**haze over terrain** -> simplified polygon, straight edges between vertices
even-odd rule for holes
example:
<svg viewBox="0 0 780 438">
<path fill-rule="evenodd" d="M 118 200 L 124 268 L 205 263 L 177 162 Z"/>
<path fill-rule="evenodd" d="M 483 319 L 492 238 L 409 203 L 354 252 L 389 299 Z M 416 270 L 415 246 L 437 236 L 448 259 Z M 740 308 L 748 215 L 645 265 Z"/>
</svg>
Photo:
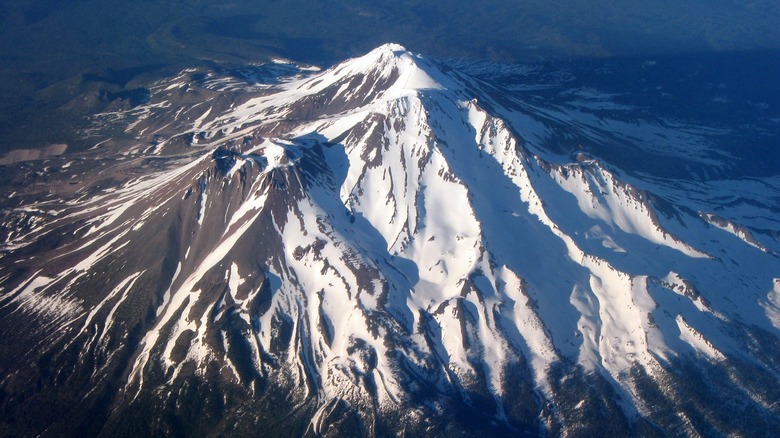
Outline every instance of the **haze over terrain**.
<svg viewBox="0 0 780 438">
<path fill-rule="evenodd" d="M 714 70 L 742 70 L 746 76 L 779 73 L 776 49 L 780 49 L 780 4 L 771 0 L 745 2 L 729 1 L 639 2 L 535 0 L 531 1 L 356 1 L 334 0 L 264 1 L 193 1 L 3 0 L 0 18 L 0 151 L 68 143 L 71 149 L 88 146 L 72 138 L 72 130 L 95 106 L 77 97 L 96 92 L 123 93 L 141 87 L 152 79 L 174 74 L 183 68 L 214 63 L 238 65 L 277 56 L 324 65 L 364 53 L 385 42 L 396 42 L 427 56 L 499 60 L 503 62 L 534 62 L 542 58 L 599 59 L 620 57 L 750 53 L 758 51 L 759 66 L 726 57 Z M 761 80 L 749 82 L 754 87 L 765 87 Z"/>
</svg>

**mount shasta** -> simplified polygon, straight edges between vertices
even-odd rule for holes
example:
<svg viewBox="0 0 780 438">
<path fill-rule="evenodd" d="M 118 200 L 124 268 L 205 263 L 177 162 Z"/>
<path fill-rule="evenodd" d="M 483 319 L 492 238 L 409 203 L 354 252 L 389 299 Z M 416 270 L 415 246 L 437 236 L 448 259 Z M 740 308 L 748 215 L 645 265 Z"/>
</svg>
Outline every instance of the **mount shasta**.
<svg viewBox="0 0 780 438">
<path fill-rule="evenodd" d="M 780 177 L 736 175 L 733 157 L 711 145 L 718 130 L 643 118 L 603 98 L 582 98 L 579 107 L 538 98 L 534 89 L 469 68 L 427 59 L 396 45 L 387 45 L 323 71 L 282 61 L 236 72 L 190 70 L 154 84 L 141 102 L 121 102 L 95 117 L 95 132 L 114 133 L 89 151 L 3 166 L 8 196 L 0 202 L 0 434 L 8 436 L 402 435 L 751 436 L 780 434 Z"/>
</svg>

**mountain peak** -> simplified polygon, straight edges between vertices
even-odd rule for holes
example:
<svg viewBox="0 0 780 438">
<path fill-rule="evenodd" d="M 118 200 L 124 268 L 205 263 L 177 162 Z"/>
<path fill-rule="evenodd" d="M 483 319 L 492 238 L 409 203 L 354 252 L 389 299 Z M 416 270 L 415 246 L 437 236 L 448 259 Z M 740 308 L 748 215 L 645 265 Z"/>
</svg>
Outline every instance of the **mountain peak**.
<svg viewBox="0 0 780 438">
<path fill-rule="evenodd" d="M 384 44 L 362 56 L 346 60 L 322 72 L 289 84 L 283 94 L 284 98 L 274 99 L 281 105 L 258 112 L 257 102 L 250 101 L 240 110 L 252 120 L 282 119 L 309 120 L 327 117 L 371 106 L 384 105 L 389 101 L 414 96 L 424 91 L 445 90 L 452 92 L 459 97 L 464 93 L 457 91 L 465 88 L 459 79 L 451 76 L 436 62 L 408 51 L 403 46 L 396 44 Z M 218 130 L 225 128 L 219 123 Z M 250 119 L 242 119 L 242 124 Z"/>
<path fill-rule="evenodd" d="M 362 89 L 361 85 L 372 84 L 370 89 L 373 96 L 383 95 L 390 98 L 396 98 L 423 90 L 438 89 L 450 89 L 453 85 L 451 79 L 439 69 L 436 64 L 420 55 L 412 53 L 402 46 L 394 43 L 387 43 L 376 48 L 365 55 L 348 60 L 334 67 L 323 75 L 339 83 L 350 82 L 353 89 Z M 360 78 L 360 85 L 355 78 Z"/>
<path fill-rule="evenodd" d="M 400 55 L 404 53 L 410 53 L 405 47 L 397 43 L 386 43 L 379 46 L 372 50 L 370 53 L 376 52 L 379 53 L 391 53 L 396 55 Z"/>
</svg>

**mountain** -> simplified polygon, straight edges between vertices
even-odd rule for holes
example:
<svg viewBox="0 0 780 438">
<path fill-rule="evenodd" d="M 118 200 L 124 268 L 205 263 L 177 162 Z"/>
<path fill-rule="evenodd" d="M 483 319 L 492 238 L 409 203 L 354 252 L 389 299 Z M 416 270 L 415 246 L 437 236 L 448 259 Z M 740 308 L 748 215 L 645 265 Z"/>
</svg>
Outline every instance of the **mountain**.
<svg viewBox="0 0 780 438">
<path fill-rule="evenodd" d="M 777 435 L 780 430 L 780 229 L 778 176 L 733 176 L 737 159 L 713 145 L 717 130 L 640 117 L 601 96 L 578 96 L 580 107 L 549 100 L 486 67 L 460 69 L 389 44 L 323 71 L 283 61 L 229 72 L 188 70 L 150 86 L 148 101 L 95 116 L 93 135 L 110 135 L 89 151 L 5 166 L 0 255 L 0 432 L 7 436 L 329 436 L 452 435 L 651 436 Z"/>
</svg>

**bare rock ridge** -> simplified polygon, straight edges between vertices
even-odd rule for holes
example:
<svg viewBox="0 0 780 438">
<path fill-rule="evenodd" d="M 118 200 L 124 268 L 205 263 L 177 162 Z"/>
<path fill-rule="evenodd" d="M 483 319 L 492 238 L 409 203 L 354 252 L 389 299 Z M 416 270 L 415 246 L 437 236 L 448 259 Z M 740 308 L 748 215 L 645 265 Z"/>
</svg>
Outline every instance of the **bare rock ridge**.
<svg viewBox="0 0 780 438">
<path fill-rule="evenodd" d="M 645 436 L 776 435 L 780 430 L 780 286 L 778 224 L 760 198 L 733 211 L 718 210 L 717 187 L 706 181 L 661 183 L 586 155 L 564 155 L 546 148 L 550 137 L 604 139 L 607 122 L 572 124 L 571 115 L 526 103 L 525 95 L 389 44 L 323 71 L 300 67 L 263 84 L 189 70 L 153 85 L 149 103 L 96 117 L 98 126 L 124 129 L 134 140 L 117 138 L 99 144 L 88 156 L 64 156 L 41 163 L 61 169 L 44 183 L 18 187 L 4 203 L 0 233 L 0 377 L 1 434 L 56 436 L 353 435 L 586 435 Z"/>
</svg>

